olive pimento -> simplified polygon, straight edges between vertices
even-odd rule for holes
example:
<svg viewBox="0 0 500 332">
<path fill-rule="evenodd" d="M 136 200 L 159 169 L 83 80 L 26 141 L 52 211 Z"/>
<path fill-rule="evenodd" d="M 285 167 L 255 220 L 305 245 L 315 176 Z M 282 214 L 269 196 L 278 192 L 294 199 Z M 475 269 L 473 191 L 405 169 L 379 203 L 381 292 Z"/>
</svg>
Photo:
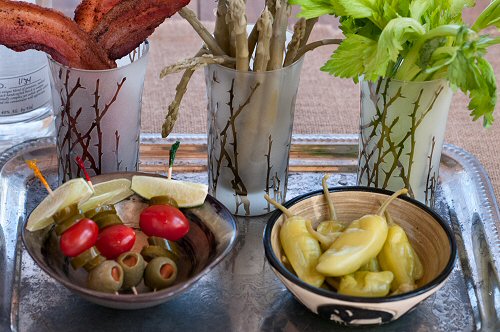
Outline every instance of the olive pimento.
<svg viewBox="0 0 500 332">
<path fill-rule="evenodd" d="M 172 260 L 166 257 L 156 257 L 147 264 L 144 275 L 144 282 L 146 286 L 152 289 L 162 289 L 167 287 L 173 284 L 177 277 L 177 267 L 176 263 Z"/>
<path fill-rule="evenodd" d="M 123 268 L 117 262 L 110 260 L 106 260 L 98 266 L 90 271 L 88 278 L 88 287 L 95 290 L 104 292 L 113 293 L 117 292 L 122 286 L 124 278 Z"/>
<path fill-rule="evenodd" d="M 124 274 L 123 284 L 122 286 L 125 290 L 133 287 L 137 285 L 141 282 L 146 264 L 142 256 L 138 253 L 129 251 L 122 254 L 117 258 L 117 263 L 122 267 Z"/>
</svg>

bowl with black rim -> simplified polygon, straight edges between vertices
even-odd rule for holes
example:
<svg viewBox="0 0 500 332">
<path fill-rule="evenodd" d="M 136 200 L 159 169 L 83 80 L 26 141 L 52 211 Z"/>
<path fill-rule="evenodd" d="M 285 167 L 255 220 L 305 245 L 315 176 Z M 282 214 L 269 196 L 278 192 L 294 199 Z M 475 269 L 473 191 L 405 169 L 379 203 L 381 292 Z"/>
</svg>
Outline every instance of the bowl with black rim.
<svg viewBox="0 0 500 332">
<path fill-rule="evenodd" d="M 286 218 L 281 211 L 277 210 L 271 215 L 264 232 L 263 242 L 266 256 L 272 270 L 294 297 L 311 311 L 323 318 L 345 325 L 356 326 L 385 324 L 395 320 L 416 307 L 424 300 L 440 289 L 445 283 L 454 267 L 457 253 L 456 243 L 452 231 L 445 221 L 431 209 L 411 198 L 403 196 L 393 201 L 388 208 L 389 214 L 396 224 L 403 228 L 414 250 L 421 260 L 424 272 L 422 277 L 416 281 L 416 288 L 409 292 L 383 297 L 362 297 L 339 294 L 333 288 L 312 286 L 298 278 L 289 265 L 284 263 L 286 257 L 281 245 L 279 237 L 280 230 Z M 338 220 L 353 221 L 367 214 L 375 214 L 383 201 L 394 193 L 380 189 L 361 187 L 339 187 L 328 190 L 334 205 Z M 314 229 L 319 222 L 329 219 L 329 210 L 323 191 L 315 191 L 304 194 L 283 204 L 293 214 L 311 220 Z"/>
</svg>

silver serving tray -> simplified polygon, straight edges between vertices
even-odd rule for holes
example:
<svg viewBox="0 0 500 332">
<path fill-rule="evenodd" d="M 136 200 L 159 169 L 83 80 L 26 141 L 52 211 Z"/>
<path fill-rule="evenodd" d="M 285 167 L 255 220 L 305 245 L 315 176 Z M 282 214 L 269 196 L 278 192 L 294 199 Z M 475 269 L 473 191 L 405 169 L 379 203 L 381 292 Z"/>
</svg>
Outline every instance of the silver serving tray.
<svg viewBox="0 0 500 332">
<path fill-rule="evenodd" d="M 17 145 L 0 156 L 0 330 L 43 331 L 167 330 L 172 331 L 315 331 L 344 329 L 342 327 L 313 314 L 297 302 L 274 275 L 264 257 L 262 234 L 268 216 L 248 218 L 238 216 L 239 238 L 233 252 L 190 290 L 169 302 L 154 308 L 132 311 L 122 311 L 104 308 L 88 302 L 73 294 L 43 273 L 24 250 L 19 228 L 26 216 L 46 194 L 44 190 L 24 163 L 25 159 L 37 159 L 39 167 L 53 186 L 56 182 L 56 159 L 54 142 L 48 138 Z M 415 309 L 394 323 L 370 329 L 385 331 L 500 331 L 500 214 L 489 179 L 480 163 L 465 150 L 446 144 L 442 154 L 436 211 L 453 226 L 459 247 L 459 257 L 453 273 L 445 286 Z M 325 172 L 333 173 L 329 186 L 354 185 L 357 154 L 357 136 L 324 136 L 294 136 L 291 154 L 288 199 L 308 191 L 321 189 L 321 178 Z M 177 156 L 176 178 L 206 183 L 206 135 L 179 135 L 165 140 L 153 135 L 144 135 L 141 142 L 141 171 L 164 172 L 166 168 L 168 146 L 179 138 L 182 144 Z"/>
</svg>

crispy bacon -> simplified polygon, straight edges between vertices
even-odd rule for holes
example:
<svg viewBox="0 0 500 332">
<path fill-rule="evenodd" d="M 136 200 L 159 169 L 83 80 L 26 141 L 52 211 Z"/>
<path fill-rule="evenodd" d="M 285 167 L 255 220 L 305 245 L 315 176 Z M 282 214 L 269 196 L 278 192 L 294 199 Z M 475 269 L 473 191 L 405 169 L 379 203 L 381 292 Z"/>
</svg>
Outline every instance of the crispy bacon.
<svg viewBox="0 0 500 332">
<path fill-rule="evenodd" d="M 91 32 L 106 13 L 108 12 L 122 0 L 84 0 L 76 7 L 75 13 L 74 20 L 83 30 L 87 32 Z"/>
<path fill-rule="evenodd" d="M 72 20 L 53 10 L 23 2 L 4 0 L 0 0 L 0 43 L 16 51 L 23 51 L 29 49 L 41 50 L 51 55 L 54 60 L 71 67 L 83 69 L 107 69 L 116 67 L 115 63 L 109 59 L 104 50 Z"/>
<path fill-rule="evenodd" d="M 182 8 L 188 4 L 191 0 L 122 0 L 108 11 L 98 23 L 91 33 L 95 41 L 105 49 L 108 53 L 108 57 L 112 59 L 119 59 L 132 51 L 150 35 L 154 32 L 155 28 L 161 24 L 165 19 L 173 15 Z"/>
</svg>

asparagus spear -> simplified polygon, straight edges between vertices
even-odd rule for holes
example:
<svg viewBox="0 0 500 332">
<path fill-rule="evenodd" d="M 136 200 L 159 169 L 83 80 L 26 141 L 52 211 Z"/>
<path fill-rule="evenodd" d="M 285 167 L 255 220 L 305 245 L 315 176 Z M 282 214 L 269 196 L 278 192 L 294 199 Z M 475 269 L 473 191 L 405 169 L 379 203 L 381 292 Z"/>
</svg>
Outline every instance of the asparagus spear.
<svg viewBox="0 0 500 332">
<path fill-rule="evenodd" d="M 162 126 L 162 137 L 164 138 L 168 136 L 171 132 L 177 120 L 179 112 L 180 104 L 187 90 L 188 84 L 191 78 L 194 73 L 194 70 L 190 68 L 185 71 L 181 79 L 176 88 L 176 93 L 174 99 L 168 107 L 168 112 Z M 196 53 L 195 57 L 200 56 L 207 53 L 207 49 L 203 48 Z"/>
<path fill-rule="evenodd" d="M 317 17 L 315 18 L 307 19 L 306 22 L 305 32 L 303 37 L 300 43 L 300 48 L 303 48 L 307 43 L 314 27 L 317 22 L 318 22 L 319 18 Z"/>
<path fill-rule="evenodd" d="M 246 7 L 244 0 L 229 0 L 229 8 L 228 12 L 230 16 L 231 20 L 233 24 L 233 31 L 235 38 L 236 64 L 236 69 L 240 71 L 248 71 L 249 63 L 249 59 L 248 42 L 246 28 L 247 28 Z"/>
<path fill-rule="evenodd" d="M 276 13 L 277 3 L 281 2 L 281 0 L 266 0 L 266 6 L 270 12 L 273 17 L 275 17 Z"/>
<path fill-rule="evenodd" d="M 210 64 L 228 64 L 235 65 L 235 59 L 227 56 L 215 56 L 211 54 L 205 54 L 200 56 L 182 60 L 174 64 L 168 66 L 162 69 L 160 73 L 160 78 L 162 79 L 168 75 L 180 72 L 187 69 L 191 69 L 194 71 L 200 68 L 202 68 Z"/>
<path fill-rule="evenodd" d="M 226 54 L 219 45 L 215 39 L 209 31 L 203 25 L 198 19 L 193 11 L 186 7 L 184 7 L 178 12 L 183 18 L 187 20 L 202 39 L 210 50 L 212 54 L 220 56 L 221 55 L 226 55 Z"/>
<path fill-rule="evenodd" d="M 300 49 L 297 54 L 294 60 L 295 61 L 296 61 L 301 58 L 304 54 L 317 48 L 318 47 L 328 45 L 337 45 L 341 43 L 343 39 L 324 39 L 326 40 L 321 40 L 310 43 Z"/>
<path fill-rule="evenodd" d="M 271 13 L 266 5 L 264 10 L 258 20 L 256 24 L 257 29 L 258 33 L 258 42 L 257 46 L 255 59 L 254 64 L 254 71 L 258 72 L 265 71 L 270 57 L 269 52 L 270 42 L 272 35 L 273 18 Z"/>
<path fill-rule="evenodd" d="M 229 48 L 230 40 L 229 42 L 230 32 L 228 26 L 226 22 L 226 16 L 228 8 L 227 0 L 218 0 L 218 3 L 216 15 L 216 19 L 214 31 L 214 36 L 216 41 L 223 51 L 227 54 L 229 54 Z"/>
<path fill-rule="evenodd" d="M 293 63 L 295 59 L 299 49 L 301 41 L 302 41 L 305 34 L 306 24 L 306 19 L 302 18 L 297 21 L 294 27 L 294 33 L 291 40 L 288 45 L 286 54 L 283 66 L 285 67 Z"/>
<path fill-rule="evenodd" d="M 276 12 L 273 25 L 273 35 L 271 39 L 270 50 L 270 60 L 268 64 L 268 70 L 273 70 L 281 68 L 283 64 L 283 60 L 286 38 L 286 34 L 288 19 L 291 13 L 291 6 L 289 5 L 287 0 L 276 0 Z"/>
</svg>

